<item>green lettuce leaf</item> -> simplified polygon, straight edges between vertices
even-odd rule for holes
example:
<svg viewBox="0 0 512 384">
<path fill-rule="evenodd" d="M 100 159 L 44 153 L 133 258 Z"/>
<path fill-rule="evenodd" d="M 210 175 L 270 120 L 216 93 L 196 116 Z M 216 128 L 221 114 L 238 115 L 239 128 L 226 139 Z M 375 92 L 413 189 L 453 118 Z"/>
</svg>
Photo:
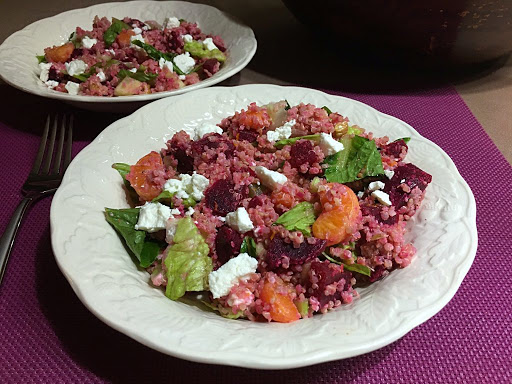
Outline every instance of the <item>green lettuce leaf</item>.
<svg viewBox="0 0 512 384">
<path fill-rule="evenodd" d="M 132 72 L 128 70 L 124 69 L 120 70 L 117 75 L 120 80 L 124 79 L 125 77 L 129 77 L 139 81 L 142 82 L 149 82 L 154 79 L 158 76 L 156 73 L 146 73 L 144 69 L 139 68 L 136 72 Z"/>
<path fill-rule="evenodd" d="M 166 201 L 167 200 L 171 200 L 174 195 L 175 194 L 165 190 L 152 200 L 152 202 L 162 202 L 162 200 Z"/>
<path fill-rule="evenodd" d="M 112 23 L 110 27 L 104 32 L 103 38 L 106 48 L 110 47 L 117 37 L 121 32 L 122 31 L 126 29 L 131 29 L 131 27 L 127 24 L 122 21 L 115 18 L 112 18 Z"/>
<path fill-rule="evenodd" d="M 36 55 L 37 61 L 38 59 L 38 64 L 43 63 L 47 63 L 47 61 L 45 57 L 45 55 Z"/>
<path fill-rule="evenodd" d="M 218 49 L 209 50 L 203 46 L 202 42 L 196 41 L 192 41 L 184 44 L 184 50 L 190 54 L 195 57 L 211 59 L 211 58 L 216 59 L 221 63 L 225 62 L 226 58 L 223 52 Z"/>
<path fill-rule="evenodd" d="M 403 138 L 396 139 L 395 142 L 402 140 L 407 144 L 411 139 L 411 137 L 401 137 Z"/>
<path fill-rule="evenodd" d="M 372 271 L 371 268 L 367 267 L 367 266 L 355 263 L 353 264 L 346 264 L 342 262 L 339 260 L 333 258 L 327 254 L 328 253 L 322 252 L 323 256 L 328 260 L 333 263 L 344 266 L 343 267 L 343 268 L 349 271 L 355 272 L 368 276 L 370 276 Z"/>
<path fill-rule="evenodd" d="M 314 211 L 313 204 L 306 202 L 301 202 L 295 206 L 295 207 L 281 215 L 278 219 L 273 225 L 281 225 L 290 231 L 300 231 L 306 236 L 311 236 L 311 227 L 315 221 L 316 217 Z"/>
<path fill-rule="evenodd" d="M 95 68 L 100 68 L 107 69 L 114 64 L 120 63 L 118 62 L 120 61 L 113 59 L 109 59 L 103 66 L 103 62 L 99 62 L 91 66 L 88 71 L 82 74 L 74 75 L 72 76 L 75 78 L 81 81 L 82 82 L 86 81 L 92 75 L 97 73 Z"/>
<path fill-rule="evenodd" d="M 332 112 L 327 106 L 322 106 L 324 107 L 320 108 L 326 111 L 329 116 Z"/>
<path fill-rule="evenodd" d="M 361 135 L 363 131 L 361 131 L 363 130 L 354 126 L 348 126 L 347 133 L 349 135 Z"/>
<path fill-rule="evenodd" d="M 255 240 L 251 237 L 250 236 L 245 236 L 241 245 L 240 253 L 246 253 L 250 256 L 255 258 L 257 257 L 256 244 Z"/>
<path fill-rule="evenodd" d="M 320 134 L 311 134 L 313 135 L 309 135 L 291 138 L 278 141 L 274 143 L 274 146 L 280 149 L 286 145 L 291 145 L 295 143 L 297 141 L 302 139 L 317 140 L 320 138 Z"/>
<path fill-rule="evenodd" d="M 232 319 L 237 319 L 241 317 L 243 317 L 243 312 L 244 311 L 240 310 L 235 314 L 233 314 L 231 310 L 224 308 L 222 310 L 217 306 L 211 303 L 202 300 L 202 303 L 212 310 L 219 312 L 220 315 L 225 318 Z"/>
<path fill-rule="evenodd" d="M 173 65 L 173 70 L 179 75 L 186 75 L 180 68 L 176 66 L 174 62 L 174 58 L 176 55 L 171 53 L 167 53 L 160 51 L 151 45 L 137 40 L 135 40 L 131 43 L 144 49 L 150 58 L 154 60 L 158 61 L 162 58 L 167 61 L 170 61 Z"/>
<path fill-rule="evenodd" d="M 307 300 L 302 301 L 296 300 L 295 299 L 294 303 L 302 318 L 304 318 L 308 315 L 309 309 L 309 304 Z"/>
<path fill-rule="evenodd" d="M 145 231 L 135 230 L 135 226 L 138 220 L 140 208 L 116 209 L 105 208 L 105 216 L 107 221 L 123 238 L 127 246 L 133 254 L 139 261 L 141 267 L 145 268 L 151 265 L 158 255 L 162 247 L 159 243 L 149 238 L 148 237 Z"/>
<path fill-rule="evenodd" d="M 286 110 L 286 111 L 290 109 L 291 109 L 291 107 L 288 101 L 286 100 L 285 99 L 286 105 L 284 109 Z"/>
<path fill-rule="evenodd" d="M 327 157 L 324 162 L 330 166 L 324 172 L 325 179 L 330 182 L 346 183 L 361 179 L 368 176 L 376 176 L 384 173 L 380 154 L 373 140 L 369 140 L 360 136 L 355 136 L 352 138 L 347 138 L 340 140 L 344 145 L 344 149 L 336 154 Z"/>
<path fill-rule="evenodd" d="M 167 268 L 166 275 L 167 279 L 166 296 L 173 300 L 176 300 L 184 295 L 188 291 L 202 291 L 208 289 L 208 276 L 213 268 L 212 259 L 208 256 L 209 250 L 208 246 L 190 217 L 186 217 L 179 220 L 177 224 L 176 232 L 173 240 L 174 244 L 171 246 L 164 262 Z"/>
</svg>

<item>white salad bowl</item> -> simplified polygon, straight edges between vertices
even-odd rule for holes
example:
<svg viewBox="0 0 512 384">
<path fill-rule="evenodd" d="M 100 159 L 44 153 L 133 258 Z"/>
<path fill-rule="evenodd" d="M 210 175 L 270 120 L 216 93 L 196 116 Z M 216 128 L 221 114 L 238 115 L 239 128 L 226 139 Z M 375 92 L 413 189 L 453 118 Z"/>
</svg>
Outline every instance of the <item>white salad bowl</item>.
<svg viewBox="0 0 512 384">
<path fill-rule="evenodd" d="M 375 350 L 393 342 L 440 311 L 454 295 L 472 264 L 477 249 L 476 207 L 473 194 L 447 154 L 435 144 L 422 136 L 406 123 L 357 101 L 305 88 L 264 85 L 247 85 L 236 87 L 215 87 L 154 102 L 109 126 L 73 160 L 53 200 L 51 210 L 51 240 L 58 265 L 81 300 L 95 315 L 110 326 L 148 346 L 167 354 L 194 361 L 264 369 L 279 369 L 297 367 L 355 356 Z M 421 208 L 408 224 L 407 239 L 418 249 L 410 266 L 393 272 L 388 276 L 366 288 L 358 289 L 360 296 L 351 305 L 344 305 L 328 313 L 288 324 L 264 323 L 226 319 L 197 305 L 168 299 L 163 290 L 152 286 L 147 272 L 137 267 L 114 230 L 106 221 L 103 212 L 105 207 L 120 208 L 128 207 L 121 177 L 111 166 L 115 162 L 134 163 L 150 151 L 159 150 L 179 130 L 191 131 L 204 122 L 215 123 L 254 102 L 260 105 L 285 99 L 293 106 L 301 102 L 328 107 L 379 136 L 386 135 L 393 139 L 410 136 L 408 160 L 433 176 Z"/>
<path fill-rule="evenodd" d="M 131 111 L 150 101 L 169 96 L 177 95 L 216 84 L 232 76 L 240 71 L 249 63 L 256 51 L 257 43 L 252 29 L 231 16 L 211 6 L 180 1 L 132 1 L 126 2 L 106 3 L 69 11 L 35 22 L 8 37 L 0 47 L 0 76 L 9 84 L 24 91 L 44 97 L 62 100 L 68 103 L 82 108 L 100 111 L 117 112 Z M 96 15 L 101 16 L 121 18 L 127 16 L 143 20 L 155 20 L 162 23 L 166 17 L 174 16 L 193 22 L 197 22 L 202 31 L 208 34 L 220 35 L 226 43 L 228 58 L 219 71 L 209 79 L 175 90 L 150 94 L 118 97 L 104 97 L 67 94 L 50 89 L 39 80 L 39 69 L 36 55 L 43 55 L 45 47 L 63 44 L 68 40 L 69 36 L 78 26 L 86 30 L 91 30 L 93 20 Z"/>
</svg>

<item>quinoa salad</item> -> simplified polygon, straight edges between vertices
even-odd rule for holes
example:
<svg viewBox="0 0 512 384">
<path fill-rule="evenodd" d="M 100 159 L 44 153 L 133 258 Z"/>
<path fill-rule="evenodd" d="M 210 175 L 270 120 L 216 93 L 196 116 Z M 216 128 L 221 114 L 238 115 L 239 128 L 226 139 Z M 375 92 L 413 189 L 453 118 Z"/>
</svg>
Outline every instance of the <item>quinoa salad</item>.
<svg viewBox="0 0 512 384">
<path fill-rule="evenodd" d="M 347 118 L 325 106 L 320 108 L 311 104 L 290 105 L 285 100 L 259 106 L 253 103 L 217 124 L 203 123 L 191 132 L 178 131 L 160 152 L 152 151 L 133 164 L 116 163 L 112 165 L 122 177 L 131 208 L 123 209 L 105 208 L 105 217 L 117 232 L 140 266 L 148 271 L 152 285 L 163 288 L 168 299 L 178 300 L 190 292 L 205 292 L 203 303 L 223 316 L 232 319 L 243 318 L 255 321 L 291 322 L 350 303 L 359 296 L 355 288 L 367 286 L 387 276 L 395 269 L 407 267 L 416 253 L 415 247 L 404 239 L 407 223 L 420 206 L 432 176 L 406 160 L 409 138 L 376 137 L 361 127 L 350 124 Z"/>
<path fill-rule="evenodd" d="M 219 71 L 227 57 L 226 44 L 220 36 L 204 34 L 196 23 L 174 17 L 167 17 L 162 25 L 153 20 L 143 21 L 127 17 L 121 20 L 114 18 L 110 20 L 96 16 L 91 30 L 85 30 L 79 27 L 70 35 L 68 42 L 59 46 L 47 47 L 42 55 L 36 57 L 39 62 L 39 78 L 49 89 L 74 95 L 105 96 L 110 97 L 146 94 L 173 90 L 197 83 L 212 76 Z"/>
</svg>

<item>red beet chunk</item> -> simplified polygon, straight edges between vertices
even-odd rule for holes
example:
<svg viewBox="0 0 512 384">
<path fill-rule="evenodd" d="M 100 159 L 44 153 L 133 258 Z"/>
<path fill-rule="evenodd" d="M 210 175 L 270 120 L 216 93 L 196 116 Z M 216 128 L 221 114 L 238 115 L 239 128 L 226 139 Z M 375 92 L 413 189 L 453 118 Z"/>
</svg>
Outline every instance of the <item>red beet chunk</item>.
<svg viewBox="0 0 512 384">
<path fill-rule="evenodd" d="M 241 141 L 247 141 L 252 143 L 257 141 L 258 133 L 253 131 L 244 130 L 237 132 L 237 139 Z"/>
<path fill-rule="evenodd" d="M 407 153 L 408 149 L 407 145 L 403 139 L 402 139 L 395 141 L 388 144 L 381 149 L 382 153 L 392 157 L 395 158 L 401 158 L 403 159 Z M 401 155 L 404 147 L 405 147 L 405 151 L 403 155 Z"/>
<path fill-rule="evenodd" d="M 235 190 L 235 185 L 229 180 L 222 179 L 217 181 L 208 188 L 205 193 L 205 200 L 206 204 L 216 215 L 225 216 L 227 213 L 235 211 L 238 207 L 240 203 L 248 194 L 248 189 L 245 185 L 242 189 Z"/>
<path fill-rule="evenodd" d="M 224 225 L 225 226 L 220 227 L 216 236 L 215 241 L 215 247 L 218 259 L 221 265 L 224 264 L 232 258 L 236 256 L 240 253 L 240 248 L 243 240 L 241 235 L 237 232 L 228 226 Z"/>
<path fill-rule="evenodd" d="M 216 59 L 208 59 L 203 63 L 202 68 L 203 72 L 206 77 L 210 77 L 212 76 L 219 71 L 220 67 L 220 62 Z"/>
<path fill-rule="evenodd" d="M 51 80 L 60 82 L 60 81 L 66 76 L 61 73 L 60 74 L 54 66 L 52 66 L 49 71 L 48 79 Z"/>
<path fill-rule="evenodd" d="M 83 55 L 83 49 L 79 48 L 75 48 L 72 53 L 71 58 L 72 59 L 76 59 L 78 57 Z"/>
<path fill-rule="evenodd" d="M 206 149 L 220 149 L 226 156 L 226 158 L 230 158 L 233 156 L 235 147 L 232 142 L 228 139 L 217 133 L 214 133 L 203 136 L 205 137 L 193 142 L 192 146 L 192 150 L 196 156 L 200 156 Z"/>
<path fill-rule="evenodd" d="M 297 249 L 290 243 L 286 243 L 283 239 L 278 236 L 275 236 L 270 243 L 267 253 L 267 262 L 270 269 L 274 269 L 278 267 L 283 263 L 283 259 L 287 256 L 290 265 L 299 265 L 316 258 L 323 252 L 326 246 L 326 241 L 324 240 L 316 239 L 316 243 L 310 244 L 305 240 Z"/>
<path fill-rule="evenodd" d="M 193 174 L 193 158 L 187 154 L 190 147 L 190 141 L 185 141 L 188 140 L 188 135 L 183 133 L 182 135 L 178 134 L 173 137 L 169 145 L 168 143 L 168 153 L 172 155 L 177 162 L 177 171 L 180 173 Z M 186 137 L 183 139 L 183 135 Z"/>
<path fill-rule="evenodd" d="M 351 282 L 352 274 L 347 271 L 343 271 L 343 268 L 339 265 L 325 261 L 323 262 L 316 260 L 311 263 L 310 278 L 312 280 L 310 288 L 308 290 L 308 294 L 317 298 L 320 303 L 320 307 L 323 307 L 331 301 L 341 300 L 341 292 L 346 291 L 351 287 Z M 337 284 L 337 288 L 333 293 L 332 290 L 333 284 Z M 344 284 L 340 287 L 342 278 L 344 280 Z M 316 288 L 313 288 L 313 282 L 316 282 Z"/>
<path fill-rule="evenodd" d="M 217 35 L 216 35 L 212 37 L 213 42 L 217 47 L 220 51 L 225 52 L 227 48 L 226 47 L 225 43 L 221 37 Z"/>
<path fill-rule="evenodd" d="M 314 152 L 312 143 L 308 140 L 300 140 L 293 145 L 290 150 L 290 157 L 291 157 L 289 161 L 292 167 L 299 169 L 303 164 L 312 164 L 318 161 L 318 155 Z"/>
<path fill-rule="evenodd" d="M 168 48 L 172 51 L 173 50 L 181 53 L 184 46 L 184 43 L 181 32 L 180 32 L 176 30 L 171 30 L 169 34 L 168 32 L 167 39 L 167 44 Z"/>
<path fill-rule="evenodd" d="M 410 192 L 406 192 L 398 186 L 403 183 L 407 184 L 412 191 L 417 186 L 420 190 L 424 191 L 425 189 L 432 180 L 432 176 L 414 165 L 410 163 L 399 166 L 395 169 L 392 179 L 385 183 L 384 192 L 389 194 L 391 202 L 397 209 L 407 204 L 409 198 Z"/>
<path fill-rule="evenodd" d="M 384 224 L 393 225 L 397 223 L 399 219 L 399 215 L 397 213 L 395 216 L 391 216 L 387 219 L 386 220 L 382 219 L 381 214 L 382 206 L 378 205 L 369 205 L 363 204 L 365 205 L 361 205 L 362 216 L 366 216 L 370 215 L 373 216 L 379 222 Z"/>
</svg>

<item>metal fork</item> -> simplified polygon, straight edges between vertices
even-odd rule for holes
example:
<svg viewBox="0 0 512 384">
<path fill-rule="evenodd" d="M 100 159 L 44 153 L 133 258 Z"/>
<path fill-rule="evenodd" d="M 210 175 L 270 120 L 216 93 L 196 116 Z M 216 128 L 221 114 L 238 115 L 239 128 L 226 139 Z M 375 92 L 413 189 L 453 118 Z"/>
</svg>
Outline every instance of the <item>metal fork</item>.
<svg viewBox="0 0 512 384">
<path fill-rule="evenodd" d="M 1 284 L 9 257 L 15 238 L 16 234 L 27 208 L 34 202 L 40 198 L 54 193 L 60 184 L 64 173 L 71 160 L 73 120 L 72 114 L 67 120 L 65 115 L 60 119 L 57 114 L 53 120 L 52 125 L 50 115 L 47 119 L 37 155 L 32 169 L 21 190 L 24 197 L 17 207 L 0 240 L 0 284 Z M 61 122 L 59 132 L 59 136 L 56 149 L 55 148 L 59 119 Z"/>
</svg>

